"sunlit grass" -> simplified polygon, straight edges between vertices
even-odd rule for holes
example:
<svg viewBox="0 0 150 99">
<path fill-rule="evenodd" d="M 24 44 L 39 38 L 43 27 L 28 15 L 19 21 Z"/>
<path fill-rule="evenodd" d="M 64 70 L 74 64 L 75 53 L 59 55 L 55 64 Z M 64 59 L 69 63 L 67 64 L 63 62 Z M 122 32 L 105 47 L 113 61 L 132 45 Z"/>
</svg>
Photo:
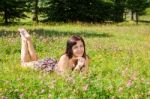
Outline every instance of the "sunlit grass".
<svg viewBox="0 0 150 99">
<path fill-rule="evenodd" d="M 17 25 L 3 26 L 0 27 L 0 91 L 0 96 L 10 98 L 29 98 L 31 97 L 36 99 L 43 98 L 98 98 L 102 99 L 109 98 L 134 99 L 139 98 L 144 99 L 149 98 L 150 92 L 150 84 L 149 80 L 150 76 L 150 43 L 150 25 L 140 24 L 139 25 L 131 24 L 129 25 L 124 23 L 122 24 L 108 24 L 108 25 L 80 23 L 71 23 L 67 24 L 59 23 L 54 23 L 50 24 Z M 74 75 L 66 77 L 61 77 L 55 73 L 48 74 L 43 72 L 21 67 L 20 64 L 20 37 L 17 31 L 18 27 L 25 27 L 31 33 L 34 45 L 38 54 L 41 58 L 52 57 L 58 59 L 65 52 L 66 41 L 71 35 L 75 34 L 80 35 L 85 39 L 87 52 L 90 57 L 89 75 L 87 77 L 83 77 L 79 75 Z"/>
</svg>

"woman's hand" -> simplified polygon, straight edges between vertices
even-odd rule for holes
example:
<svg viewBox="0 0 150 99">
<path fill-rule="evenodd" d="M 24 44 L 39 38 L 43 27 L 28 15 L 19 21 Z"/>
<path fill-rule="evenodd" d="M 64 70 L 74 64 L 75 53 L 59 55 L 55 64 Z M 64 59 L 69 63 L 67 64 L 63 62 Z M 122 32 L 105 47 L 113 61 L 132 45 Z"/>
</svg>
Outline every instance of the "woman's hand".
<svg viewBox="0 0 150 99">
<path fill-rule="evenodd" d="M 82 57 L 78 57 L 78 62 L 75 68 L 75 70 L 80 70 L 83 65 L 84 67 L 85 62 L 85 58 Z"/>
<path fill-rule="evenodd" d="M 79 56 L 77 65 L 83 66 L 85 63 L 85 58 L 81 57 L 80 58 Z"/>
</svg>

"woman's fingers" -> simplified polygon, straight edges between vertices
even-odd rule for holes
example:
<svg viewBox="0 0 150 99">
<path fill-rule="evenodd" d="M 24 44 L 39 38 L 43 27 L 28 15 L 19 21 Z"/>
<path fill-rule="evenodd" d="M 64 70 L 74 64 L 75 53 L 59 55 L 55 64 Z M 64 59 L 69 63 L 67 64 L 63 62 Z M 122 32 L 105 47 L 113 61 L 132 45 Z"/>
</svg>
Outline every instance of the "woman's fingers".
<svg viewBox="0 0 150 99">
<path fill-rule="evenodd" d="M 85 59 L 82 57 L 81 56 L 78 60 L 78 65 L 79 65 L 83 66 L 85 63 Z"/>
<path fill-rule="evenodd" d="M 80 62 L 84 62 L 86 60 L 82 57 L 80 57 L 79 60 Z"/>
</svg>

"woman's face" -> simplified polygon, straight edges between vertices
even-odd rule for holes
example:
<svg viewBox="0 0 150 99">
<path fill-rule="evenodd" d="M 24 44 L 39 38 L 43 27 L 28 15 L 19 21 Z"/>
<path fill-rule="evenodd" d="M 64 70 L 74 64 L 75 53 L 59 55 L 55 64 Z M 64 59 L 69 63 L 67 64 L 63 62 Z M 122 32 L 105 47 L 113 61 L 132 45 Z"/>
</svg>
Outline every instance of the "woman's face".
<svg viewBox="0 0 150 99">
<path fill-rule="evenodd" d="M 82 57 L 84 53 L 84 46 L 82 41 L 80 40 L 81 41 L 77 41 L 76 46 L 75 44 L 72 48 L 73 53 L 73 57 Z"/>
</svg>

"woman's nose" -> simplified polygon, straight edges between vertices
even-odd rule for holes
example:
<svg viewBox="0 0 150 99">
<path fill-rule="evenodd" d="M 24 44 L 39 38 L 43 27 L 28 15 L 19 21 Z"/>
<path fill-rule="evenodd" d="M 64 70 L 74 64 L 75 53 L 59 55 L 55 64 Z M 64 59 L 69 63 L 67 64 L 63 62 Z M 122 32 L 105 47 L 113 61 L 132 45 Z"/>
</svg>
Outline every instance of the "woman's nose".
<svg viewBox="0 0 150 99">
<path fill-rule="evenodd" d="M 82 50 L 81 49 L 81 47 L 78 47 L 78 51 Z"/>
</svg>

